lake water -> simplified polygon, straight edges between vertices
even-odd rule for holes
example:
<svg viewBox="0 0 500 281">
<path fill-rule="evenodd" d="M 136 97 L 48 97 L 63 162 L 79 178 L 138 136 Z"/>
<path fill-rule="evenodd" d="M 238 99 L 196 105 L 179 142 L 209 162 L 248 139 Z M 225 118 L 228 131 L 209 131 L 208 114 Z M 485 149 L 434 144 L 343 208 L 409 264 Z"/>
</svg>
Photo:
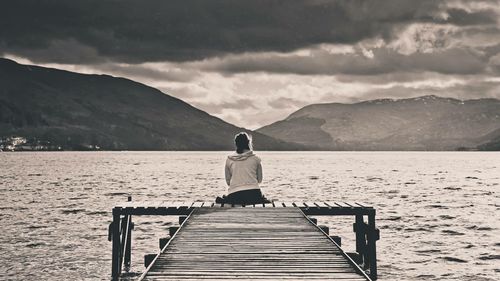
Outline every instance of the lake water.
<svg viewBox="0 0 500 281">
<path fill-rule="evenodd" d="M 262 152 L 264 175 L 263 190 L 267 197 L 287 201 L 363 201 L 376 207 L 381 239 L 377 245 L 379 265 L 379 280 L 500 280 L 500 153 L 462 152 Z M 0 153 L 0 218 L 2 233 L 0 237 L 0 280 L 108 280 L 110 275 L 111 245 L 107 238 L 112 206 L 127 199 L 127 194 L 131 194 L 135 200 L 209 201 L 226 190 L 222 172 L 227 152 L 48 152 L 44 153 Z M 144 218 L 134 218 L 136 226 L 134 232 L 132 270 L 139 273 L 143 271 L 143 254 L 157 252 L 158 238 L 165 235 L 167 229 L 177 218 Z M 330 233 L 342 236 L 344 250 L 355 249 L 352 228 L 353 218 L 319 218 L 320 223 L 330 225 Z"/>
</svg>

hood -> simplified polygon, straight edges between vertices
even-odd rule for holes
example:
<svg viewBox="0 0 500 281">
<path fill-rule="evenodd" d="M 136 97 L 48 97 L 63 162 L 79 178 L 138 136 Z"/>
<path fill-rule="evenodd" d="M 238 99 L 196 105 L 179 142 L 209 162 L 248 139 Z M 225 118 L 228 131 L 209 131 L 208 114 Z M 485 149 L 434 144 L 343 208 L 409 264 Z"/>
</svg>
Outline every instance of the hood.
<svg viewBox="0 0 500 281">
<path fill-rule="evenodd" d="M 234 161 L 242 161 L 248 159 L 250 157 L 255 155 L 253 151 L 248 151 L 241 154 L 234 153 L 234 154 L 228 156 L 228 158 Z"/>
</svg>

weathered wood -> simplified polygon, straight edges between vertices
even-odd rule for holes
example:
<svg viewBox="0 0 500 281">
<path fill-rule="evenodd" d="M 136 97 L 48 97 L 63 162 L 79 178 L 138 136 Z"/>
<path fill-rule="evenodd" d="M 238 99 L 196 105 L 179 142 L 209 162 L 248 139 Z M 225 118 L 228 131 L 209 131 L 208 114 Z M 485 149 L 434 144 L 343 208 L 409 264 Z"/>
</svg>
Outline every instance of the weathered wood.
<svg viewBox="0 0 500 281">
<path fill-rule="evenodd" d="M 192 207 L 196 207 L 194 208 L 198 207 L 202 207 L 203 203 L 204 202 L 194 202 L 192 205 Z"/>
<path fill-rule="evenodd" d="M 328 235 L 329 233 L 329 227 L 325 225 L 319 225 L 318 227 L 324 232 Z"/>
<path fill-rule="evenodd" d="M 111 276 L 113 281 L 118 279 L 121 272 L 120 253 L 121 249 L 120 234 L 120 214 L 116 207 L 113 211 L 112 234 L 112 272 Z"/>
<path fill-rule="evenodd" d="M 176 239 L 176 243 L 170 244 L 172 240 L 160 242 L 160 248 L 169 248 L 169 253 L 191 260 L 195 260 L 201 264 L 197 269 L 202 270 L 216 268 L 218 264 L 209 264 L 203 261 L 214 259 L 231 260 L 238 264 L 225 264 L 235 269 L 242 268 L 252 271 L 252 267 L 242 267 L 241 263 L 260 265 L 263 270 L 272 265 L 295 269 L 307 266 L 309 268 L 335 268 L 355 263 L 348 255 L 340 251 L 341 255 L 332 255 L 332 244 L 342 242 L 336 237 L 311 235 L 306 223 L 316 228 L 316 234 L 320 233 L 316 218 L 308 220 L 303 216 L 356 215 L 356 225 L 361 217 L 360 229 L 356 233 L 356 250 L 361 258 L 366 260 L 365 264 L 370 270 L 372 279 L 377 277 L 375 241 L 379 239 L 379 233 L 375 226 L 375 209 L 365 203 L 359 202 L 286 202 L 274 201 L 270 203 L 250 205 L 218 204 L 211 202 L 183 202 L 158 201 L 154 202 L 127 202 L 113 208 L 113 221 L 117 220 L 117 223 L 111 223 L 109 235 L 113 243 L 112 274 L 114 280 L 120 275 L 123 261 L 126 268 L 129 263 L 128 257 L 131 245 L 131 231 L 120 230 L 132 215 L 179 215 L 179 224 L 185 223 L 185 217 L 190 215 L 194 210 L 217 210 L 210 213 L 210 220 L 198 220 L 195 227 L 191 228 Z M 179 232 L 175 226 L 169 229 L 171 236 L 176 237 Z M 206 247 L 220 249 L 209 254 L 210 259 L 205 253 Z M 222 279 L 227 277 L 240 279 L 239 275 L 228 272 L 229 276 L 221 275 Z M 273 279 L 262 275 L 256 275 L 251 278 L 264 279 Z M 364 215 L 368 216 L 368 225 L 362 221 Z M 177 243 L 188 243 L 190 246 L 180 247 Z M 310 275 L 308 279 L 323 278 L 320 276 Z M 160 258 L 158 263 L 154 262 L 159 268 L 163 266 Z M 254 217 L 247 216 L 249 212 L 256 212 Z M 261 247 L 258 257 L 254 252 Z M 328 227 L 322 228 L 328 235 Z M 175 278 L 165 277 L 165 280 L 174 280 Z M 366 276 L 361 276 L 361 280 L 366 280 Z M 272 262 L 285 262 L 280 265 Z M 290 212 L 290 210 L 300 211 L 298 213 Z M 202 259 L 193 259 L 194 255 Z M 234 253 L 237 248 L 240 254 Z M 282 224 L 285 219 L 286 225 Z M 231 212 L 229 217 L 227 211 Z"/>
<path fill-rule="evenodd" d="M 336 242 L 338 246 L 341 247 L 341 237 L 339 236 L 331 236 L 331 239 Z"/>
<path fill-rule="evenodd" d="M 171 236 L 169 235 L 167 236 L 159 239 L 159 249 L 162 250 L 167 244 L 171 238 Z"/>
<path fill-rule="evenodd" d="M 359 214 L 368 215 L 375 210 L 364 203 L 356 202 L 282 202 L 276 201 L 271 203 L 250 205 L 224 204 L 217 204 L 213 202 L 191 202 L 149 201 L 144 202 L 129 202 L 120 204 L 116 206 L 122 215 L 182 215 L 187 215 L 195 208 L 203 207 L 218 208 L 226 208 L 230 207 L 245 208 L 270 208 L 297 207 L 302 209 L 306 214 L 329 215 L 352 215 Z"/>
<path fill-rule="evenodd" d="M 132 238 L 132 230 L 134 229 L 134 225 L 132 221 L 132 216 L 130 215 L 125 217 L 127 218 L 126 223 L 127 221 L 126 228 L 125 242 L 124 259 L 124 268 L 126 272 L 129 272 L 131 265 L 131 258 Z M 132 201 L 132 196 L 129 195 L 127 201 L 130 202 Z"/>
<path fill-rule="evenodd" d="M 370 269 L 370 277 L 373 279 L 377 279 L 377 271 L 376 248 L 376 241 L 378 238 L 375 222 L 375 213 L 368 215 L 368 222 L 367 249 L 369 261 Z"/>
<path fill-rule="evenodd" d="M 356 240 L 356 251 L 359 255 L 361 262 L 358 262 L 358 264 L 363 263 L 365 259 L 366 251 L 366 229 L 363 217 L 362 215 L 356 215 L 355 218 L 355 222 L 353 226 L 355 234 Z"/>
<path fill-rule="evenodd" d="M 140 280 L 174 280 L 264 279 L 271 280 L 282 279 L 304 280 L 315 279 L 370 280 L 357 265 L 353 263 L 341 249 L 331 242 L 330 237 L 324 235 L 319 228 L 308 220 L 299 208 L 276 207 L 276 203 L 250 207 L 232 207 L 196 208 L 191 216 L 175 234 L 163 251 L 149 267 Z M 313 208 L 319 208 L 316 204 Z"/>
<path fill-rule="evenodd" d="M 149 267 L 149 266 L 153 261 L 157 255 L 158 254 L 147 254 L 145 255 L 144 256 L 144 265 L 145 267 Z"/>
<path fill-rule="evenodd" d="M 129 272 L 131 263 L 131 250 L 132 232 L 133 224 L 131 220 L 132 216 L 128 215 L 130 216 L 125 216 L 122 221 L 123 221 L 122 236 L 122 245 L 123 249 L 122 249 L 121 253 L 123 261 L 123 267 L 126 272 Z"/>
<path fill-rule="evenodd" d="M 179 228 L 178 226 L 172 226 L 170 227 L 169 228 L 169 235 L 172 236 L 176 233 Z"/>
<path fill-rule="evenodd" d="M 360 265 L 364 262 L 363 261 L 362 255 L 361 255 L 357 252 L 347 252 L 348 256 L 354 261 L 358 264 Z"/>
<path fill-rule="evenodd" d="M 347 204 L 343 202 L 339 202 L 338 201 L 334 202 L 334 204 L 342 208 L 349 208 L 352 207 Z"/>
<path fill-rule="evenodd" d="M 180 225 L 184 222 L 187 217 L 186 215 L 182 215 L 180 216 L 179 217 L 179 225 Z"/>
<path fill-rule="evenodd" d="M 309 220 L 315 224 L 317 224 L 317 218 L 315 218 L 309 217 Z"/>
</svg>

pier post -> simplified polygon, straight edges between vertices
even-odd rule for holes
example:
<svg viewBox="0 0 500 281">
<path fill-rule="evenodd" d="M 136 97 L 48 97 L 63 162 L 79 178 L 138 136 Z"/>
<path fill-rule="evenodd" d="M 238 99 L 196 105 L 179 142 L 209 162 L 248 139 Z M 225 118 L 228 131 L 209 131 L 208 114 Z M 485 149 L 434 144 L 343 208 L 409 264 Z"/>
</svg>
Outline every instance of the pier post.
<svg viewBox="0 0 500 281">
<path fill-rule="evenodd" d="M 330 236 L 334 242 L 335 241 L 338 245 L 340 248 L 341 246 L 341 237 L 339 236 L 333 235 L 335 236 Z"/>
<path fill-rule="evenodd" d="M 165 257 L 166 247 L 172 236 L 178 237 L 176 242 L 184 244 L 187 255 L 194 247 L 201 252 L 211 252 L 215 246 L 227 253 L 226 244 L 218 241 L 234 241 L 235 245 L 246 245 L 252 240 L 251 247 L 234 247 L 233 251 L 244 253 L 248 250 L 261 255 L 261 250 L 253 240 L 265 239 L 263 251 L 268 244 L 281 243 L 287 254 L 293 255 L 294 263 L 298 245 L 291 240 L 282 238 L 283 234 L 274 232 L 276 228 L 263 226 L 260 222 L 272 216 L 273 223 L 282 223 L 292 234 L 289 238 L 294 240 L 296 236 L 305 237 L 303 247 L 308 247 L 303 259 L 309 261 L 309 252 L 316 251 L 320 254 L 325 250 L 321 244 L 308 246 L 305 242 L 315 244 L 318 236 L 326 236 L 336 251 L 335 255 L 339 260 L 331 261 L 338 270 L 317 272 L 316 268 L 323 268 L 324 264 L 323 259 L 314 260 L 305 264 L 299 263 L 292 265 L 286 262 L 288 268 L 292 269 L 291 274 L 298 272 L 297 268 L 303 266 L 306 273 L 315 272 L 313 278 L 321 275 L 325 280 L 338 275 L 342 278 L 350 278 L 354 280 L 377 280 L 376 242 L 379 238 L 379 232 L 375 224 L 375 209 L 363 203 L 330 202 L 286 203 L 277 203 L 251 206 L 244 210 L 239 205 L 232 209 L 228 203 L 224 206 L 210 202 L 195 202 L 189 205 L 182 203 L 159 203 L 143 202 L 129 204 L 120 204 L 113 208 L 113 220 L 110 225 L 108 238 L 112 243 L 112 281 L 119 281 L 123 272 L 127 270 L 131 263 L 131 233 L 133 228 L 132 217 L 138 215 L 179 216 L 179 225 L 169 225 L 167 234 L 159 240 L 160 253 L 143 256 L 146 270 L 139 280 L 145 280 L 149 274 L 163 273 L 167 275 L 174 268 L 184 271 L 189 271 L 196 277 L 201 276 L 197 266 L 191 268 L 184 262 L 186 258 L 177 247 Z M 355 216 L 354 230 L 356 239 L 356 253 L 345 252 L 341 247 L 341 237 L 330 234 L 328 226 L 318 224 L 318 220 L 310 216 L 351 216 Z M 230 235 L 234 230 L 234 224 L 242 224 L 243 228 L 254 221 L 258 230 L 256 234 L 247 242 Z M 239 266 L 240 261 L 236 262 L 229 258 L 228 267 L 220 268 L 228 276 L 240 277 L 240 273 L 230 269 L 234 266 Z M 180 255 L 178 268 L 169 263 L 170 255 Z M 200 258 L 218 266 L 219 262 L 214 260 L 213 255 L 207 255 Z M 204 221 L 222 231 L 206 233 L 207 226 Z M 208 266 L 203 268 L 210 270 L 210 276 L 218 274 L 216 267 Z M 304 225 L 304 229 L 292 227 L 298 222 L 298 217 Z M 262 263 L 261 269 L 269 271 L 268 263 Z M 229 215 L 235 216 L 229 221 L 220 218 Z M 255 270 L 248 275 L 262 276 Z M 208 243 L 206 249 L 198 248 L 203 243 Z M 220 235 L 224 235 L 228 233 L 227 239 L 221 239 Z M 308 236 L 304 236 L 305 228 L 308 224 L 307 232 Z M 268 235 L 262 236 L 261 227 Z M 285 269 L 282 276 L 289 276 Z M 201 241 L 198 233 L 204 233 Z M 188 231 L 193 231 L 195 235 L 190 235 Z M 202 219 L 202 225 L 196 225 Z M 342 262 L 338 254 L 340 250 Z M 222 258 L 221 263 L 227 260 Z M 337 244 L 339 249 L 332 244 Z M 181 226 L 183 231 L 179 232 Z"/>
<path fill-rule="evenodd" d="M 171 238 L 171 236 L 169 235 L 167 236 L 159 239 L 159 244 L 160 252 L 164 248 Z"/>
<path fill-rule="evenodd" d="M 360 256 L 360 263 L 363 263 L 364 261 L 366 245 L 365 224 L 364 222 L 363 215 L 356 215 L 355 217 L 355 221 L 354 228 L 356 239 L 356 251 Z"/>
<path fill-rule="evenodd" d="M 134 225 L 132 221 L 132 217 L 130 214 L 128 217 L 128 224 L 126 224 L 126 227 L 128 227 L 127 232 L 126 240 L 125 242 L 126 244 L 124 256 L 124 267 L 126 272 L 129 272 L 131 265 L 131 253 L 132 231 L 134 227 Z M 132 201 L 132 196 L 128 196 L 128 202 Z"/>
<path fill-rule="evenodd" d="M 368 250 L 369 264 L 370 272 L 370 276 L 372 280 L 376 280 L 377 278 L 377 271 L 376 248 L 376 240 L 378 240 L 378 230 L 376 229 L 375 220 L 375 211 L 374 209 L 372 213 L 368 215 L 368 231 L 367 235 L 368 241 L 367 246 Z"/>
<path fill-rule="evenodd" d="M 146 268 L 150 266 L 149 265 L 153 262 L 153 260 L 156 258 L 157 254 L 146 254 L 144 257 L 144 265 Z"/>
<path fill-rule="evenodd" d="M 329 227 L 325 225 L 319 225 L 318 227 L 324 232 L 328 235 L 329 235 Z"/>
<path fill-rule="evenodd" d="M 120 259 L 121 244 L 120 237 L 120 208 L 114 208 L 113 211 L 112 234 L 112 272 L 111 276 L 113 281 L 118 280 L 120 273 L 120 266 L 121 268 Z"/>
<path fill-rule="evenodd" d="M 179 226 L 172 226 L 170 227 L 169 228 L 169 234 L 171 237 L 176 233 L 179 228 Z"/>
<path fill-rule="evenodd" d="M 179 225 L 183 225 L 182 224 L 187 218 L 187 216 L 186 215 L 183 215 L 179 216 Z"/>
</svg>

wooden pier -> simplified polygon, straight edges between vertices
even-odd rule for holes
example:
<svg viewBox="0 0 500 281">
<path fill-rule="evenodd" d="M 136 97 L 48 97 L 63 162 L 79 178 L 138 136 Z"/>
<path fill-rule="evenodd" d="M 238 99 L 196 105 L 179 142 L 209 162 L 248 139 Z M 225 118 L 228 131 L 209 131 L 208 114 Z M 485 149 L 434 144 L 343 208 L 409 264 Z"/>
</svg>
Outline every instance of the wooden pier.
<svg viewBox="0 0 500 281">
<path fill-rule="evenodd" d="M 311 203 L 278 202 L 245 206 L 216 204 L 209 202 L 182 203 L 178 202 L 129 202 L 113 208 L 113 222 L 110 227 L 110 238 L 113 242 L 112 280 L 119 280 L 122 269 L 128 270 L 130 266 L 131 236 L 133 225 L 131 218 L 135 215 L 173 215 L 180 216 L 178 227 L 171 227 L 169 235 L 160 241 L 161 251 L 157 254 L 147 256 L 147 268 L 138 280 L 208 280 L 231 279 L 302 280 L 375 280 L 377 276 L 375 244 L 379 237 L 378 231 L 375 226 L 375 209 L 362 203 L 329 202 Z M 351 215 L 355 217 L 354 230 L 356 234 L 356 253 L 347 253 L 341 250 L 339 237 L 329 236 L 328 227 L 316 225 L 313 215 Z M 368 224 L 364 220 L 364 216 L 368 216 Z"/>
</svg>

